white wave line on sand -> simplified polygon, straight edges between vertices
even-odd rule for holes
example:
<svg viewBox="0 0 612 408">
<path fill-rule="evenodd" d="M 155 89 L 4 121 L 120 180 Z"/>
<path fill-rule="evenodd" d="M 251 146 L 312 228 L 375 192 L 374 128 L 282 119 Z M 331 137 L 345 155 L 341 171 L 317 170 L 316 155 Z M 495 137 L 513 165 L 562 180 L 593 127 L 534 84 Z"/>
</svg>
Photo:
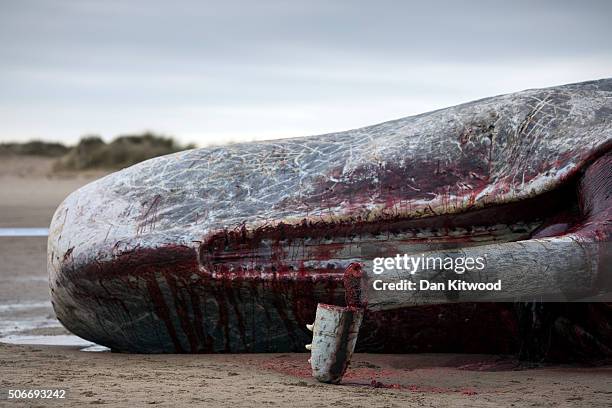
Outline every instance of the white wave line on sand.
<svg viewBox="0 0 612 408">
<path fill-rule="evenodd" d="M 36 302 L 24 303 L 4 304 L 0 304 L 0 313 L 8 312 L 12 311 L 21 310 L 28 310 L 41 308 L 46 307 L 52 308 L 52 305 L 50 301 L 44 302 Z"/>
<path fill-rule="evenodd" d="M 41 236 L 39 237 L 48 236 L 49 232 L 49 228 L 0 228 L 0 237 L 34 237 Z"/>
</svg>

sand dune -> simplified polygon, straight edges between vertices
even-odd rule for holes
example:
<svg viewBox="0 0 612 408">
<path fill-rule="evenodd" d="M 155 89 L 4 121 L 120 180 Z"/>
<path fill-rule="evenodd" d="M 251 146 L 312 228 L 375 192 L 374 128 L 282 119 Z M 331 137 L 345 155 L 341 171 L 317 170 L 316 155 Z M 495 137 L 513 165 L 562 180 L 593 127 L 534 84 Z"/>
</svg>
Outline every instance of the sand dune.
<svg viewBox="0 0 612 408">
<path fill-rule="evenodd" d="M 91 181 L 106 174 L 104 171 L 76 173 L 54 173 L 53 168 L 54 159 L 24 156 L 0 157 L 0 227 L 48 227 L 55 209 L 68 194 Z"/>
</svg>

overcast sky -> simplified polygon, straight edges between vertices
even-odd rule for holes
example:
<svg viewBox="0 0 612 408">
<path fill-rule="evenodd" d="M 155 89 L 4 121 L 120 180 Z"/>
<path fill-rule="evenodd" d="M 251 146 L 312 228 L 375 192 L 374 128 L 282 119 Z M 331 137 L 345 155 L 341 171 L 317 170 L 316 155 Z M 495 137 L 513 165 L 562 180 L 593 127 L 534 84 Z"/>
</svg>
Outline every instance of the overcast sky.
<svg viewBox="0 0 612 408">
<path fill-rule="evenodd" d="M 227 1 L 74 1 L 52 0 L 44 1 L 0 0 L 0 140 L 50 139 L 72 143 L 85 134 L 99 134 L 108 140 L 120 134 L 149 130 L 174 135 L 182 141 L 202 144 L 296 136 L 344 130 L 415 114 L 495 94 L 612 76 L 612 1 L 414 1 Z"/>
</svg>

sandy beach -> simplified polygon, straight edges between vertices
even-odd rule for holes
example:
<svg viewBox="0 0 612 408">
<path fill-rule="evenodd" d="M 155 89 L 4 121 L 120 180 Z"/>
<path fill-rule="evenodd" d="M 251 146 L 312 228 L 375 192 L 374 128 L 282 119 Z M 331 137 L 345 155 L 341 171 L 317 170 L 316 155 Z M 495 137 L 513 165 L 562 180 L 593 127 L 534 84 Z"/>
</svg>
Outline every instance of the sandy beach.
<svg viewBox="0 0 612 408">
<path fill-rule="evenodd" d="M 97 404 L 113 407 L 154 405 L 165 406 L 288 406 L 305 407 L 328 406 L 348 407 L 463 406 L 612 406 L 612 367 L 542 366 L 528 368 L 510 356 L 431 354 L 398 355 L 358 354 L 342 384 L 337 386 L 321 384 L 310 378 L 308 354 L 138 355 L 119 354 L 106 351 L 81 351 L 89 345 L 72 337 L 55 319 L 49 299 L 46 268 L 46 237 L 0 237 L 0 337 L 4 343 L 0 343 L 0 392 L 12 389 L 58 388 L 67 390 L 66 400 L 0 401 L 0 406 L 78 406 Z M 101 172 L 57 175 L 51 173 L 52 159 L 27 158 L 0 160 L 0 227 L 47 227 L 55 208 L 65 196 L 78 187 L 105 174 Z"/>
<path fill-rule="evenodd" d="M 53 166 L 56 159 L 24 156 L 0 157 L 0 227 L 48 227 L 54 212 L 61 201 L 71 192 L 85 184 L 102 176 L 107 173 L 102 171 L 94 171 L 78 173 L 53 173 Z"/>
</svg>

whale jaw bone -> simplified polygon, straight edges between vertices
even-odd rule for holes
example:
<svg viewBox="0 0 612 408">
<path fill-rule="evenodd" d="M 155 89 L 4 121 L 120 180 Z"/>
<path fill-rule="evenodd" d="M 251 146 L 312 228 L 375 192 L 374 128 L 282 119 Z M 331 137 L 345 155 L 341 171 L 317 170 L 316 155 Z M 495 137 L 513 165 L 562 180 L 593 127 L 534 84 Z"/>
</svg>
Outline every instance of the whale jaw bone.
<svg viewBox="0 0 612 408">
<path fill-rule="evenodd" d="M 315 321 L 312 326 L 313 336 L 313 343 L 305 347 L 311 351 L 310 363 L 312 370 L 312 374 L 318 381 L 336 384 L 340 382 L 350 362 L 354 350 L 363 316 L 363 309 L 354 307 L 344 307 L 322 304 L 318 304 Z M 309 330 L 311 325 L 308 325 Z"/>
</svg>

